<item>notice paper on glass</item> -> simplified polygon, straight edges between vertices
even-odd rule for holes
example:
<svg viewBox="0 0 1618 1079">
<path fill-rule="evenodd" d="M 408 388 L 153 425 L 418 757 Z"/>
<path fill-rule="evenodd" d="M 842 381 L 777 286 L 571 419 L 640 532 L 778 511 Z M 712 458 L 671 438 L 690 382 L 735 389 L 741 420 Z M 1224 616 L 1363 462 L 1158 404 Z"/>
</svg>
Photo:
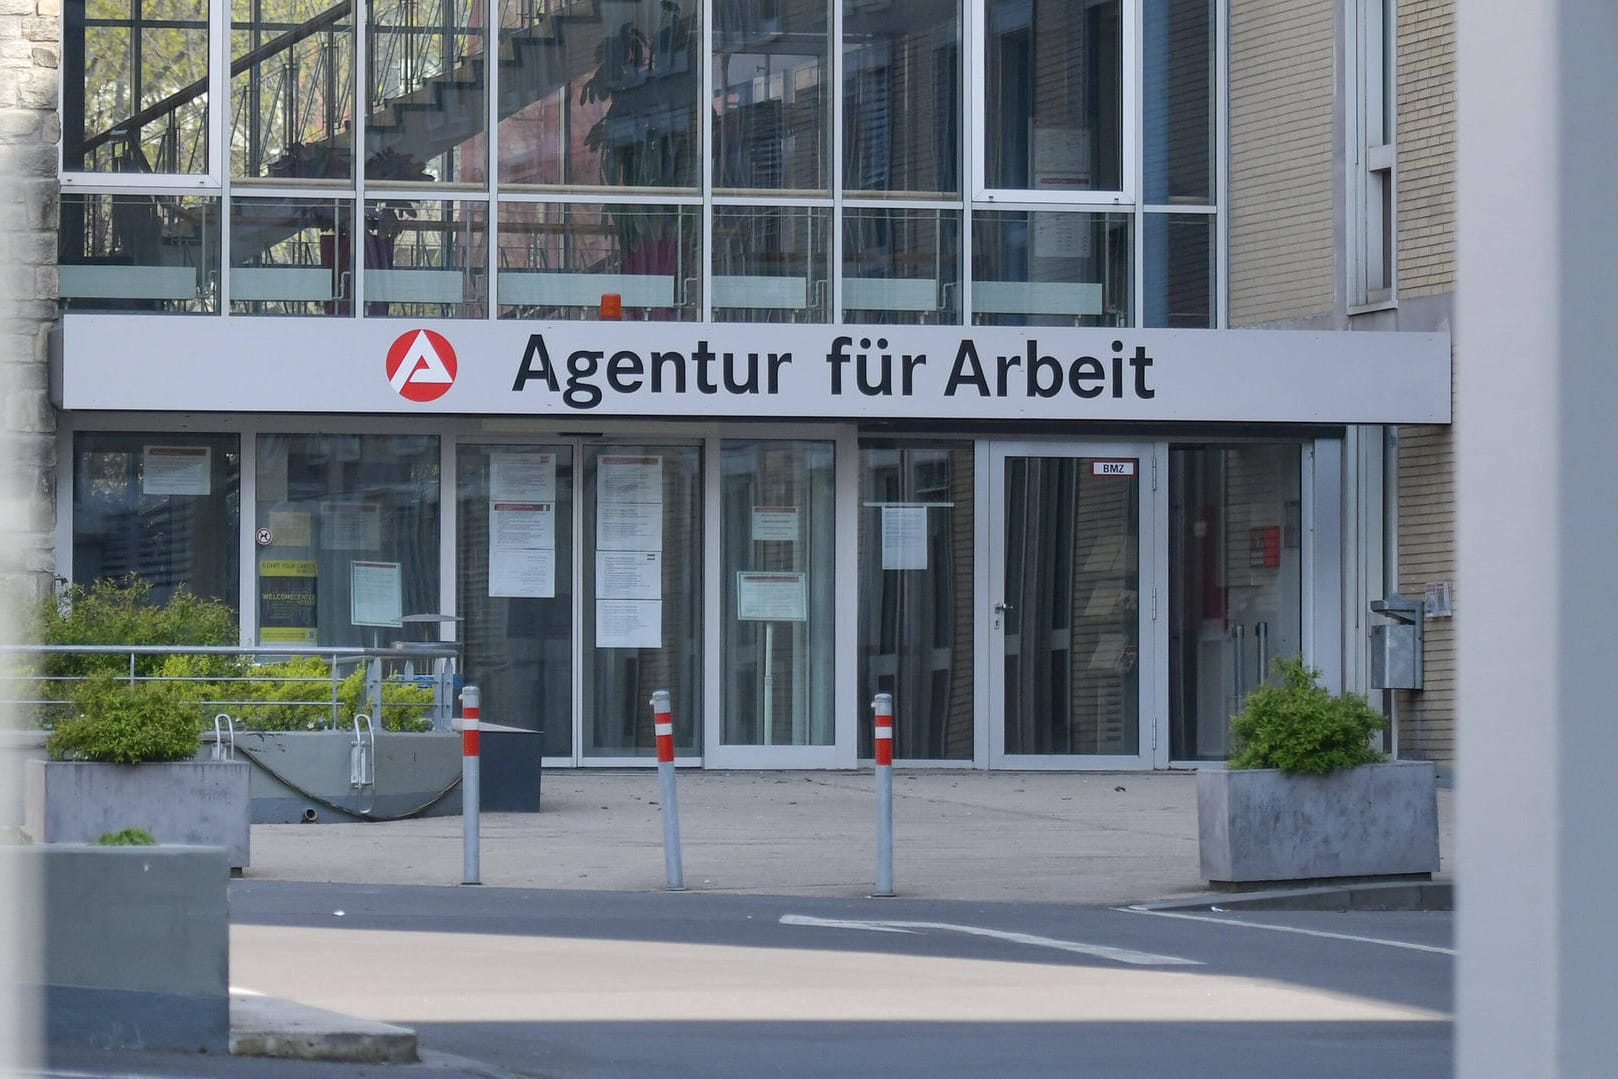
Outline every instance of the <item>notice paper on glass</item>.
<svg viewBox="0 0 1618 1079">
<path fill-rule="evenodd" d="M 555 598 L 555 551 L 548 549 L 507 549 L 491 548 L 489 559 L 489 596 L 494 597 L 533 598 Z"/>
<path fill-rule="evenodd" d="M 402 579 L 400 562 L 385 562 L 353 561 L 351 565 L 351 624 L 358 626 L 400 626 L 402 613 Z"/>
<path fill-rule="evenodd" d="M 602 550 L 631 551 L 662 551 L 662 504 L 608 502 L 604 500 L 598 503 L 597 518 L 597 549 Z"/>
<path fill-rule="evenodd" d="M 322 547 L 332 550 L 353 550 L 378 551 L 381 546 L 381 514 L 379 505 L 365 502 L 326 502 L 321 504 Z"/>
<path fill-rule="evenodd" d="M 614 502 L 655 503 L 660 505 L 662 501 L 662 457 L 658 456 L 603 455 L 598 459 L 597 482 L 597 500 L 599 506 Z"/>
<path fill-rule="evenodd" d="M 794 507 L 778 507 L 756 506 L 752 511 L 752 540 L 757 541 L 779 541 L 796 542 L 800 537 L 799 511 Z"/>
<path fill-rule="evenodd" d="M 617 600 L 597 599 L 596 604 L 596 646 L 610 648 L 661 648 L 662 601 L 658 600 Z"/>
<path fill-rule="evenodd" d="M 530 549 L 555 549 L 555 520 L 554 503 L 495 502 L 491 504 L 489 530 L 491 550 Z"/>
<path fill-rule="evenodd" d="M 210 493 L 210 449 L 206 447 L 162 446 L 146 446 L 143 453 L 142 492 L 146 495 L 206 495 Z"/>
<path fill-rule="evenodd" d="M 601 599 L 637 599 L 658 600 L 662 599 L 662 578 L 661 553 L 653 551 L 598 551 L 596 555 L 596 596 Z"/>
<path fill-rule="evenodd" d="M 778 622 L 802 622 L 807 620 L 806 607 L 806 575 L 802 573 L 761 573 L 739 572 L 737 576 L 737 616 L 739 620 Z"/>
<path fill-rule="evenodd" d="M 309 513 L 293 511 L 270 511 L 267 515 L 268 527 L 271 531 L 273 543 L 278 546 L 291 547 L 309 547 L 312 543 L 312 517 Z"/>
<path fill-rule="evenodd" d="M 928 563 L 926 508 L 922 506 L 890 506 L 882 506 L 881 524 L 882 566 L 883 570 L 926 570 Z"/>
<path fill-rule="evenodd" d="M 554 502 L 556 498 L 556 453 L 496 452 L 490 454 L 490 481 L 489 488 L 491 501 L 509 502 Z"/>
</svg>

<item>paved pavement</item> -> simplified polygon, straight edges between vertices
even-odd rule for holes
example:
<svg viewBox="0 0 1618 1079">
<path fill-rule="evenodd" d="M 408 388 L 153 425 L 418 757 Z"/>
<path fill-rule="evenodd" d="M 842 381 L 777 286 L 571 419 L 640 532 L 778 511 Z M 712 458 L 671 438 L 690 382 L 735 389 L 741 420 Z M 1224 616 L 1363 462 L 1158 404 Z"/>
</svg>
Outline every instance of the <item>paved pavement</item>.
<svg viewBox="0 0 1618 1079">
<path fill-rule="evenodd" d="M 900 897 L 1111 905 L 1192 896 L 1207 890 L 1198 870 L 1195 775 L 1178 773 L 1058 773 L 917 770 L 897 773 L 894 782 L 894 885 Z M 875 780 L 869 772 L 680 772 L 677 783 L 685 884 L 690 891 L 835 897 L 869 895 L 875 880 Z M 657 772 L 611 772 L 547 771 L 538 814 L 484 814 L 481 821 L 480 874 L 484 886 L 631 891 L 663 889 L 665 881 Z M 457 816 L 384 823 L 254 825 L 249 879 L 435 885 L 460 884 L 463 866 L 462 820 Z M 1439 790 L 1441 880 L 1452 872 L 1453 833 L 1452 790 Z"/>
<path fill-rule="evenodd" d="M 921 770 L 897 773 L 894 785 L 894 886 L 899 898 L 1109 906 L 1193 898 L 1207 891 L 1198 870 L 1195 776 L 1172 773 L 1094 774 Z M 702 772 L 681 773 L 677 780 L 685 881 L 689 891 L 832 898 L 869 896 L 875 880 L 875 778 L 868 772 Z M 665 883 L 658 773 L 582 770 L 545 773 L 540 814 L 485 814 L 481 819 L 480 874 L 483 887 L 660 892 Z M 248 879 L 387 885 L 460 885 L 463 867 L 463 822 L 456 816 L 392 822 L 254 825 Z M 311 1060 L 413 1060 L 415 1032 L 305 1007 L 291 1000 L 235 995 L 231 1004 L 234 1051 Z M 1451 790 L 1439 790 L 1441 881 L 1452 879 L 1454 826 Z"/>
</svg>

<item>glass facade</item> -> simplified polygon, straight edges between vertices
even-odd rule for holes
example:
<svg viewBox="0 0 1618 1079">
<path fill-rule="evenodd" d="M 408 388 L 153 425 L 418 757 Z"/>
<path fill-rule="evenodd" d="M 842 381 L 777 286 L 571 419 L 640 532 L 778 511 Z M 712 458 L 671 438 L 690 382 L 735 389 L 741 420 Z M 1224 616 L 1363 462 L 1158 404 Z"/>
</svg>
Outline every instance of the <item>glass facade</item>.
<svg viewBox="0 0 1618 1079">
<path fill-rule="evenodd" d="M 602 293 L 621 295 L 625 319 L 744 322 L 1119 326 L 1217 326 L 1217 64 L 1212 0 L 1102 0 L 1077 6 L 1045 0 L 932 0 L 899 6 L 837 0 L 804 3 L 619 0 L 598 11 L 519 0 L 381 0 L 360 7 L 307 0 L 78 0 L 64 10 L 63 174 L 62 259 L 72 309 L 453 319 L 597 317 Z M 969 24 L 982 29 L 975 50 L 963 48 Z"/>
</svg>

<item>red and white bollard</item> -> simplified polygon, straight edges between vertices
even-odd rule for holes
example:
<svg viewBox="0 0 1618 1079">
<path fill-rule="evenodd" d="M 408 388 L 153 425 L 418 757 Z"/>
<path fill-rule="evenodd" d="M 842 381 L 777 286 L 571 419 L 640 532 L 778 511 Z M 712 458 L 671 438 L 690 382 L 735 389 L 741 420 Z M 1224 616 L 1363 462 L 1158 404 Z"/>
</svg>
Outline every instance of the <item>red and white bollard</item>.
<svg viewBox="0 0 1618 1079">
<path fill-rule="evenodd" d="M 874 717 L 874 744 L 877 784 L 877 865 L 875 897 L 893 897 L 892 824 L 893 700 L 892 694 L 878 693 L 873 701 Z"/>
<path fill-rule="evenodd" d="M 480 885 L 479 846 L 480 755 L 479 732 L 479 689 L 469 684 L 462 689 L 462 780 L 463 804 L 463 885 Z"/>
<path fill-rule="evenodd" d="M 650 701 L 653 713 L 661 792 L 665 853 L 666 885 L 668 890 L 684 890 L 674 769 L 674 733 L 670 693 L 666 690 L 656 690 Z"/>
</svg>

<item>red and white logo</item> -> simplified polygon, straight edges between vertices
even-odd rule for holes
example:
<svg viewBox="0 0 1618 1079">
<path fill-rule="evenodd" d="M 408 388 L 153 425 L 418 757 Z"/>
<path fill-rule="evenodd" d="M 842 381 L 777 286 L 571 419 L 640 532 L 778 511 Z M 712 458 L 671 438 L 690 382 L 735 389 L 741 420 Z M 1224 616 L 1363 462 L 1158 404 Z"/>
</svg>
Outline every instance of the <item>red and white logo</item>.
<svg viewBox="0 0 1618 1079">
<path fill-rule="evenodd" d="M 387 355 L 386 372 L 391 387 L 404 398 L 414 402 L 427 402 L 435 400 L 447 392 L 454 383 L 458 366 L 455 352 L 446 338 L 432 330 L 418 329 L 401 334 L 392 344 Z"/>
</svg>

